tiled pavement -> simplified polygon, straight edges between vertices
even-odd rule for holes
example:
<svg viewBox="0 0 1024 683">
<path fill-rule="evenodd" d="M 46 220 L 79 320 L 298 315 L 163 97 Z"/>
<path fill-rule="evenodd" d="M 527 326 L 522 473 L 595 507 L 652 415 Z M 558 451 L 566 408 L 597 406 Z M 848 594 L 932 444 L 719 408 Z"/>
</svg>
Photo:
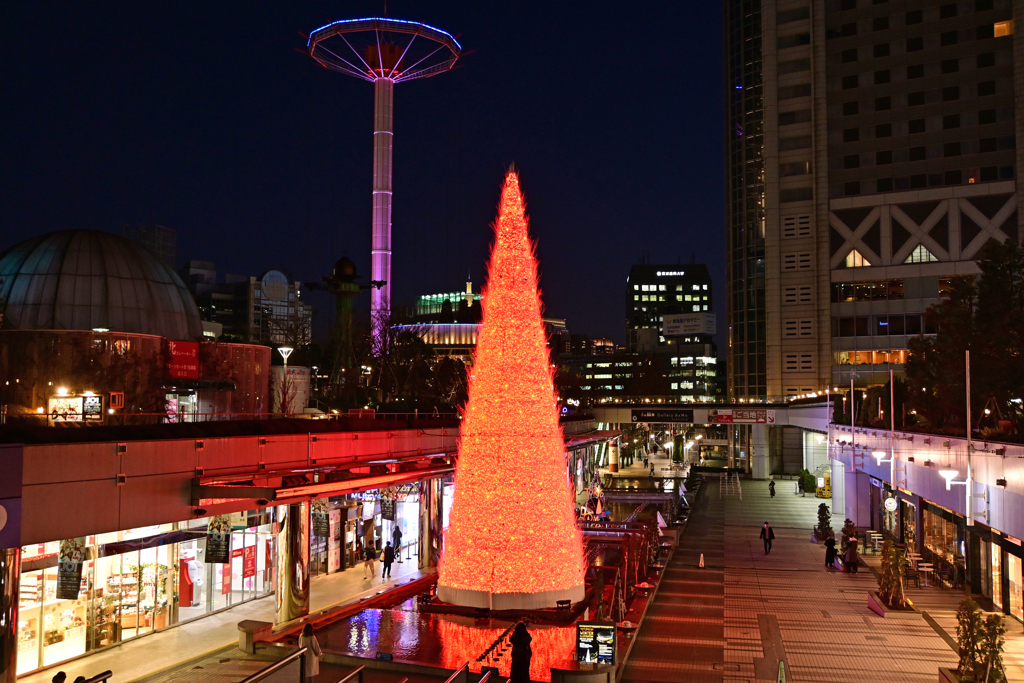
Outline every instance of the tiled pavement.
<svg viewBox="0 0 1024 683">
<path fill-rule="evenodd" d="M 949 645 L 927 622 L 881 619 L 867 609 L 867 592 L 875 586 L 874 576 L 866 569 L 855 575 L 836 572 L 823 568 L 824 548 L 809 542 L 819 500 L 794 495 L 786 482 L 779 482 L 776 499 L 770 499 L 765 482 L 743 481 L 741 490 L 719 496 L 718 481 L 708 481 L 695 505 L 687 530 L 668 570 L 622 676 L 625 681 L 739 681 L 776 680 L 779 659 L 787 660 L 787 681 L 839 682 L 862 681 L 883 678 L 887 682 L 935 682 L 938 666 L 955 665 L 956 657 Z M 777 537 L 771 554 L 765 555 L 757 532 L 766 519 L 772 522 Z M 696 568 L 701 551 L 705 556 L 706 569 Z"/>
<path fill-rule="evenodd" d="M 267 596 L 200 619 L 126 642 L 122 644 L 70 662 L 18 678 L 19 683 L 48 683 L 59 669 L 65 671 L 71 680 L 80 675 L 89 677 L 106 670 L 114 671 L 111 683 L 124 683 L 128 681 L 174 681 L 183 680 L 200 681 L 199 675 L 204 670 L 195 670 L 194 666 L 205 664 L 211 667 L 206 680 L 237 680 L 214 672 L 232 665 L 222 659 L 240 662 L 245 656 L 235 647 L 238 637 L 237 622 L 248 619 L 273 622 L 274 596 Z M 376 592 L 383 583 L 380 577 L 381 565 L 377 562 L 377 577 L 364 581 L 361 567 L 313 579 L 311 583 L 311 611 L 317 611 L 334 604 Z M 394 574 L 390 583 L 412 579 L 421 575 L 415 558 L 393 566 Z M 190 678 L 174 678 L 175 673 L 191 671 Z"/>
</svg>

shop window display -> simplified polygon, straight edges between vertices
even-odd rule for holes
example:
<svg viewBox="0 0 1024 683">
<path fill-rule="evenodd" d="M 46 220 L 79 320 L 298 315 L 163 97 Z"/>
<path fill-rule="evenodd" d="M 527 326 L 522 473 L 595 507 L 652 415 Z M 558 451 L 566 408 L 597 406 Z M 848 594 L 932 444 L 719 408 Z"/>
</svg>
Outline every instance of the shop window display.
<svg viewBox="0 0 1024 683">
<path fill-rule="evenodd" d="M 1003 607 L 1002 574 L 1002 563 L 1001 561 L 1002 551 L 999 545 L 991 544 L 991 562 L 992 584 L 993 588 L 992 595 L 992 599 L 997 611 L 1001 611 Z"/>
<path fill-rule="evenodd" d="M 953 566 L 957 558 L 962 557 L 960 546 L 962 532 L 956 523 L 931 510 L 925 509 L 923 515 L 924 537 L 924 546 L 934 554 L 936 560 L 941 561 Z"/>
<path fill-rule="evenodd" d="M 1024 560 L 1017 556 L 1008 553 L 1006 567 L 1008 577 L 1009 589 L 1009 614 L 1024 622 L 1024 585 L 1022 585 L 1022 570 L 1024 570 Z"/>
</svg>

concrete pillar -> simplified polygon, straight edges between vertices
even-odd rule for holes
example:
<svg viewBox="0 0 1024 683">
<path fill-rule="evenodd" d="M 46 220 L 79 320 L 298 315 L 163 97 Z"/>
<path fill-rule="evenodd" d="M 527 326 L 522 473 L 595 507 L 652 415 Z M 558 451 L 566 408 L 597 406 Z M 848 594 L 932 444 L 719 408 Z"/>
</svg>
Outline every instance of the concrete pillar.
<svg viewBox="0 0 1024 683">
<path fill-rule="evenodd" d="M 21 556 L 20 548 L 0 549 L 0 683 L 16 683 L 18 641 L 17 627 L 18 623 L 19 592 Z"/>
<path fill-rule="evenodd" d="M 832 498 L 830 507 L 832 514 L 833 527 L 838 530 L 842 528 L 843 523 L 848 516 L 846 513 L 846 480 L 845 465 L 841 460 L 835 459 L 830 460 L 831 468 L 831 484 Z"/>
<path fill-rule="evenodd" d="M 759 480 L 764 480 L 768 478 L 769 473 L 767 425 L 761 424 L 755 424 L 750 427 L 751 431 L 750 452 L 748 457 L 751 459 L 752 479 Z"/>
<path fill-rule="evenodd" d="M 275 624 L 281 624 L 308 615 L 310 594 L 309 546 L 310 507 L 308 501 L 279 506 L 277 512 L 279 528 L 277 541 L 276 594 Z"/>
<path fill-rule="evenodd" d="M 619 471 L 619 445 L 618 441 L 613 441 L 609 443 L 609 448 L 608 471 L 614 473 Z"/>
</svg>

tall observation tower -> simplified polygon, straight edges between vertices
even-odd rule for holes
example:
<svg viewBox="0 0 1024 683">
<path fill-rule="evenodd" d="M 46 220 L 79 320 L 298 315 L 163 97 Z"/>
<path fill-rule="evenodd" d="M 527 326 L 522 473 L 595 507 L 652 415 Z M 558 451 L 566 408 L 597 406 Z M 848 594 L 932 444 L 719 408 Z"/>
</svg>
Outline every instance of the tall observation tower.
<svg viewBox="0 0 1024 683">
<path fill-rule="evenodd" d="M 451 69 L 461 53 L 461 46 L 450 34 L 420 23 L 384 18 L 366 18 L 338 21 L 319 28 L 309 35 L 308 53 L 324 67 L 374 83 L 374 123 L 371 280 L 375 286 L 371 291 L 371 306 L 374 352 L 379 354 L 383 347 L 384 330 L 390 310 L 391 254 L 393 96 L 395 83 L 433 76 Z"/>
</svg>

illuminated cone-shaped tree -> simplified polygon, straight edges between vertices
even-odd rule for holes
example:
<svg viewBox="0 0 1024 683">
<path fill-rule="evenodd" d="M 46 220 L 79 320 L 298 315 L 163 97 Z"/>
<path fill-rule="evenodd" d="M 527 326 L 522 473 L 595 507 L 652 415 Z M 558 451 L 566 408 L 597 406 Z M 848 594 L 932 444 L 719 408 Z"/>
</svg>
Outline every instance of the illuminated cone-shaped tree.
<svg viewBox="0 0 1024 683">
<path fill-rule="evenodd" d="M 469 384 L 469 400 L 461 427 L 454 497 L 439 574 L 437 597 L 448 603 L 496 609 L 530 609 L 553 607 L 558 600 L 580 601 L 584 596 L 584 569 L 581 537 L 574 524 L 574 499 L 568 484 L 563 438 L 559 423 L 537 283 L 537 268 L 517 173 L 508 172 L 502 192 L 483 305 L 483 319 Z"/>
</svg>

